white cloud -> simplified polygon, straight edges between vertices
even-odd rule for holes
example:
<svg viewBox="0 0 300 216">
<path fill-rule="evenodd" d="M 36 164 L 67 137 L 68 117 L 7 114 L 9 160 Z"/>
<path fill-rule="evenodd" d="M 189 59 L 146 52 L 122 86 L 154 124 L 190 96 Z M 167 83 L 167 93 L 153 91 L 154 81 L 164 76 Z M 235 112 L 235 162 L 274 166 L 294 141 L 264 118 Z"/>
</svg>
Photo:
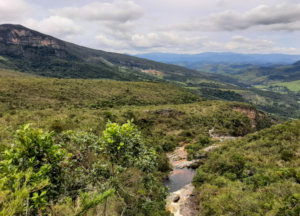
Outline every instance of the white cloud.
<svg viewBox="0 0 300 216">
<path fill-rule="evenodd" d="M 134 33 L 136 26 L 137 25 L 133 22 L 129 21 L 125 23 L 122 23 L 114 21 L 103 21 L 105 22 L 101 22 L 102 26 L 101 32 L 107 35 L 109 35 L 113 37 L 118 40 L 130 40 L 132 35 Z"/>
<path fill-rule="evenodd" d="M 141 52 L 154 52 L 158 51 L 163 52 L 190 53 L 192 54 L 204 52 L 227 52 L 250 53 L 286 53 L 293 54 L 299 51 L 295 48 L 291 47 L 281 47 L 272 41 L 263 39 L 253 39 L 241 36 L 233 36 L 229 41 L 221 43 L 221 42 L 211 40 L 207 37 L 195 37 L 191 38 L 185 37 L 181 37 L 175 33 L 171 34 L 166 33 L 162 34 L 151 33 L 147 34 L 136 34 L 131 37 L 131 40 L 125 41 L 121 41 L 109 39 L 102 35 L 96 37 L 97 40 L 108 47 L 112 47 L 118 50 L 134 50 L 138 50 Z"/>
<path fill-rule="evenodd" d="M 258 39 L 255 40 L 243 37 L 244 36 L 234 36 L 233 38 L 232 36 L 232 41 L 226 44 L 225 47 L 225 48 L 229 50 L 236 51 L 241 50 L 254 51 L 271 48 L 272 47 L 275 45 L 274 42 L 268 40 Z"/>
<path fill-rule="evenodd" d="M 104 45 L 108 47 L 111 47 L 116 49 L 120 49 L 129 48 L 129 47 L 127 43 L 123 41 L 113 40 L 108 38 L 104 35 L 97 35 L 95 38 L 95 39 L 98 43 L 99 44 Z"/>
<path fill-rule="evenodd" d="M 220 47 L 221 49 L 233 52 L 252 53 L 278 53 L 282 52 L 287 53 L 293 53 L 297 51 L 297 49 L 296 48 L 278 47 L 277 46 L 273 41 L 262 39 L 252 39 L 241 36 L 233 36 L 230 42 L 221 45 Z"/>
<path fill-rule="evenodd" d="M 53 36 L 60 37 L 66 37 L 66 36 L 82 34 L 84 31 L 81 27 L 75 24 L 74 21 L 68 18 L 61 17 L 57 16 L 49 16 L 51 17 L 45 19 L 41 21 L 38 21 L 33 19 L 29 19 L 22 23 L 23 24 L 27 27 Z"/>
<path fill-rule="evenodd" d="M 67 7 L 55 10 L 51 10 L 51 12 L 57 15 L 67 17 L 72 19 L 77 18 L 89 21 L 109 21 L 126 22 L 130 20 L 136 20 L 142 17 L 144 13 L 143 9 L 132 1 L 118 0 L 120 1 L 114 1 L 113 3 L 109 3 L 93 2 L 85 6 L 80 8 L 76 7 Z"/>
<path fill-rule="evenodd" d="M 181 46 L 198 46 L 203 41 L 209 38 L 205 37 L 196 37 L 190 38 L 186 37 L 182 37 L 176 34 L 172 33 L 150 33 L 148 34 L 136 34 L 132 36 L 131 40 L 132 44 L 136 47 L 160 47 Z"/>
<path fill-rule="evenodd" d="M 283 3 L 274 6 L 260 5 L 250 10 L 243 13 L 238 11 L 231 10 L 227 10 L 223 12 L 215 14 L 211 14 L 209 17 L 203 18 L 196 20 L 189 20 L 183 23 L 172 25 L 165 27 L 159 27 L 158 30 L 169 30 L 196 31 L 226 31 L 243 30 L 248 29 L 254 27 L 260 27 L 266 30 L 286 30 L 291 31 L 300 30 L 299 24 L 300 20 L 300 4 Z"/>
<path fill-rule="evenodd" d="M 10 22 L 16 21 L 23 18 L 24 17 L 31 11 L 31 7 L 27 3 L 22 0 L 0 0 L 0 21 L 1 23 Z"/>
<path fill-rule="evenodd" d="M 160 34 L 152 33 L 147 34 L 136 34 L 132 35 L 129 39 L 119 40 L 115 39 L 111 39 L 102 34 L 95 37 L 96 40 L 99 44 L 118 49 L 137 49 L 141 50 L 142 49 L 146 50 L 148 49 L 150 50 L 158 48 L 163 48 L 189 49 L 201 46 L 204 46 L 201 44 L 209 38 L 205 37 L 182 37 L 174 33 L 158 33 Z"/>
</svg>

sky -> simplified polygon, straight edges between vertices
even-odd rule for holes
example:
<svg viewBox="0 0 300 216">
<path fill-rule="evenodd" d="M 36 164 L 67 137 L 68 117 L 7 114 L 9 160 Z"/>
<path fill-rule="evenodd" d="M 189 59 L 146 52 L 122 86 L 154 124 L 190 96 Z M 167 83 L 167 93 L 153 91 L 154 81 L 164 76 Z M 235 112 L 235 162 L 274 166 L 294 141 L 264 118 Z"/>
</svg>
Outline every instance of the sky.
<svg viewBox="0 0 300 216">
<path fill-rule="evenodd" d="M 124 0 L 14 0 L 0 0 L 0 24 L 10 23 L 15 24 L 20 24 L 24 26 L 69 42 L 96 49 L 120 53 L 128 53 L 133 54 L 155 52 L 192 54 L 206 52 L 263 53 L 261 54 L 273 53 L 300 54 L 300 0 L 253 0 L 249 1 L 235 0 L 136 0 L 132 1 Z"/>
</svg>

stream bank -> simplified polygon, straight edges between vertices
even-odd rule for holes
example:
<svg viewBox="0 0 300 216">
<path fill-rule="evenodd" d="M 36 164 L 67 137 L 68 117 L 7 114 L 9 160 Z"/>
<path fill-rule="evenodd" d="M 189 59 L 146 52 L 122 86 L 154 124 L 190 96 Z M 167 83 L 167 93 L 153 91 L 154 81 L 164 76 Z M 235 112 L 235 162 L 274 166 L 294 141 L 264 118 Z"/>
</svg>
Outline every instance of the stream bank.
<svg viewBox="0 0 300 216">
<path fill-rule="evenodd" d="M 187 153 L 184 147 L 189 144 L 185 143 L 182 147 L 177 147 L 175 151 L 171 153 L 167 154 L 167 156 L 170 160 L 170 164 L 172 165 L 173 169 L 170 175 L 167 179 L 163 181 L 164 185 L 168 187 L 170 194 L 167 199 L 167 204 L 166 209 L 171 212 L 175 216 L 191 216 L 195 215 L 197 206 L 196 201 L 196 197 L 193 195 L 194 187 L 191 183 L 195 174 L 196 174 L 196 169 L 188 168 L 192 164 L 197 161 L 187 161 Z"/>
<path fill-rule="evenodd" d="M 194 164 L 198 164 L 200 160 L 196 160 L 190 161 L 187 160 L 187 152 L 184 148 L 190 143 L 183 143 L 181 147 L 177 147 L 175 151 L 167 154 L 167 158 L 168 157 L 173 168 L 173 170 L 168 178 L 163 181 L 163 184 L 169 188 L 170 195 L 168 196 L 166 209 L 171 212 L 175 216 L 193 216 L 197 213 L 199 208 L 196 196 L 193 194 L 195 189 L 192 183 L 193 178 L 196 173 L 196 169 L 189 168 L 194 166 Z M 211 133 L 215 130 L 213 129 L 209 131 L 210 136 L 215 140 L 222 142 L 225 140 L 237 139 L 234 137 L 219 136 L 215 136 Z M 220 146 L 215 144 L 213 145 L 202 149 L 206 152 L 212 151 Z"/>
</svg>

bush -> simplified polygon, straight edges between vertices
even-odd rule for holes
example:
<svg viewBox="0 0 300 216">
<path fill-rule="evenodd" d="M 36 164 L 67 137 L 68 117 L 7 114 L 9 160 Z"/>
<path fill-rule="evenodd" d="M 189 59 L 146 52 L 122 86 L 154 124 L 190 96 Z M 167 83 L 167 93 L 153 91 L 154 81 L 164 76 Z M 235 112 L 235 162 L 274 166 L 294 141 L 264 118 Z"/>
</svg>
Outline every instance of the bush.
<svg viewBox="0 0 300 216">
<path fill-rule="evenodd" d="M 65 162 L 66 156 L 66 152 L 60 149 L 60 146 L 54 144 L 53 133 L 44 132 L 40 129 L 34 129 L 28 124 L 21 127 L 21 129 L 17 131 L 16 136 L 15 144 L 14 148 L 7 151 L 4 156 L 4 160 L 1 164 L 1 169 L 2 173 L 12 172 L 15 170 L 19 172 L 23 172 L 31 168 L 34 173 L 40 173 L 39 178 L 44 179 L 49 179 L 49 186 L 46 187 L 47 193 L 47 197 L 51 200 L 56 200 L 62 192 L 64 185 L 63 177 L 64 171 L 63 165 Z"/>
<path fill-rule="evenodd" d="M 225 173 L 223 176 L 228 179 L 232 181 L 235 181 L 237 179 L 237 175 L 234 173 Z"/>
<path fill-rule="evenodd" d="M 288 150 L 283 150 L 281 153 L 281 159 L 285 161 L 291 161 L 294 156 L 294 153 L 292 151 Z"/>
<path fill-rule="evenodd" d="M 61 133 L 64 129 L 62 124 L 61 121 L 57 120 L 55 120 L 50 127 L 50 130 L 53 131 L 57 133 Z"/>
</svg>

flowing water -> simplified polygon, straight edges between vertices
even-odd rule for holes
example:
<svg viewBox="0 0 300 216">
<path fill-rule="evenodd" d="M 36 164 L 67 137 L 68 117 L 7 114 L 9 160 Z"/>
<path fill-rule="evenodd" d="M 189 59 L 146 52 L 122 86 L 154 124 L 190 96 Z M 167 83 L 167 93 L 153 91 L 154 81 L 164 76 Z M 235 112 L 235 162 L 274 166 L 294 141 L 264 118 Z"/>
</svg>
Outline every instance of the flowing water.
<svg viewBox="0 0 300 216">
<path fill-rule="evenodd" d="M 168 187 L 170 193 L 180 190 L 183 187 L 191 183 L 196 172 L 196 169 L 187 168 L 181 169 L 175 169 L 174 167 L 173 171 L 172 175 L 171 175 L 166 179 L 163 182 L 164 186 Z"/>
</svg>

